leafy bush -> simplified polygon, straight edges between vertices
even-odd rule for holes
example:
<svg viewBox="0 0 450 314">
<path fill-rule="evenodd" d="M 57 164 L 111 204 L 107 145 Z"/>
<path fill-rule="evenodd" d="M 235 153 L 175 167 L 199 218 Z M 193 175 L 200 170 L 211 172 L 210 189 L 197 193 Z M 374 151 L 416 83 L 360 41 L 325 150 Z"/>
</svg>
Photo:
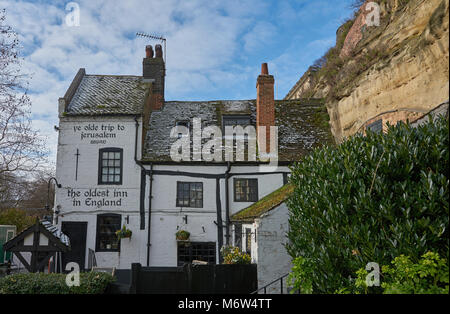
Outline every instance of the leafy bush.
<svg viewBox="0 0 450 314">
<path fill-rule="evenodd" d="M 337 147 L 325 147 L 317 150 L 292 167 L 291 183 L 295 184 L 295 190 L 287 202 L 290 210 L 290 226 L 288 251 L 293 258 L 302 257 L 309 261 L 308 274 L 312 282 L 312 290 L 316 293 L 330 293 L 354 286 L 352 276 L 369 262 L 386 265 L 402 254 L 410 257 L 414 263 L 429 250 L 448 258 L 449 252 L 449 235 L 448 231 L 449 217 L 449 127 L 447 118 L 441 117 L 435 122 L 431 121 L 417 128 L 401 123 L 394 127 L 390 126 L 387 135 L 369 132 L 366 136 L 356 135 Z"/>
<path fill-rule="evenodd" d="M 240 251 L 238 247 L 228 246 L 223 246 L 221 249 L 221 253 L 224 259 L 224 264 L 250 264 L 251 262 L 251 258 L 249 254 Z"/>
<path fill-rule="evenodd" d="M 312 265 L 311 259 L 309 259 L 299 256 L 292 261 L 293 267 L 291 272 L 288 277 L 288 284 L 291 288 L 291 293 L 299 292 L 303 294 L 309 294 L 313 293 L 313 287 L 312 278 L 310 275 L 313 270 Z"/>
<path fill-rule="evenodd" d="M 27 273 L 17 274 L 7 276 L 0 279 L 0 294 L 99 294 L 104 293 L 108 285 L 114 281 L 114 279 L 111 274 L 100 272 L 88 272 L 84 273 L 80 273 L 80 286 L 75 286 L 69 287 L 66 283 L 66 275 L 64 274 Z"/>
<path fill-rule="evenodd" d="M 382 279 L 381 287 L 383 288 L 383 293 L 388 294 L 449 294 L 449 265 L 447 260 L 440 257 L 438 253 L 428 252 L 422 256 L 418 263 L 413 263 L 409 257 L 402 255 L 396 258 L 391 262 L 392 266 L 383 266 L 381 275 Z M 373 288 L 367 286 L 366 281 L 367 271 L 363 268 L 358 271 L 358 277 L 355 284 L 356 288 L 366 293 Z"/>
</svg>

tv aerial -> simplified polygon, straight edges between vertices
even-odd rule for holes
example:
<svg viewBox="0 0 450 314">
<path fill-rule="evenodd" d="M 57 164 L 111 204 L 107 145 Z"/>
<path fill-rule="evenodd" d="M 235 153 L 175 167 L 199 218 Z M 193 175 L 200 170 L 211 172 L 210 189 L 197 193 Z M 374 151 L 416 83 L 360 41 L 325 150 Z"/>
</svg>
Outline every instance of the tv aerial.
<svg viewBox="0 0 450 314">
<path fill-rule="evenodd" d="M 164 53 L 163 58 L 166 65 L 167 63 L 166 44 L 166 38 L 161 37 L 163 36 L 147 34 L 142 32 L 138 32 L 137 31 L 136 36 L 141 37 L 148 38 L 161 41 L 162 44 L 163 42 L 164 48 Z"/>
</svg>

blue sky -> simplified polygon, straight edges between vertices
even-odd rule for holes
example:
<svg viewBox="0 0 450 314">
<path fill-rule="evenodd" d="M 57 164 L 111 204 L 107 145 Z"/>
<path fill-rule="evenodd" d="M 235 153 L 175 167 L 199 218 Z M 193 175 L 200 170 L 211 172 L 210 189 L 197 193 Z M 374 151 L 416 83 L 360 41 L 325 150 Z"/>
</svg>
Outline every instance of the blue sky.
<svg viewBox="0 0 450 314">
<path fill-rule="evenodd" d="M 55 157 L 57 135 L 53 128 L 57 123 L 57 101 L 65 92 L 78 69 L 84 67 L 88 74 L 120 74 L 141 75 L 145 45 L 158 43 L 135 37 L 135 32 L 141 32 L 162 34 L 167 38 L 166 100 L 254 99 L 256 95 L 255 82 L 263 62 L 269 63 L 269 72 L 276 77 L 276 98 L 282 99 L 311 64 L 325 53 L 328 48 L 334 45 L 336 29 L 352 14 L 351 0 L 239 0 L 166 0 L 162 1 L 150 0 L 104 1 L 86 0 L 75 1 L 80 7 L 80 26 L 70 27 L 65 23 L 67 1 L 0 1 L 0 8 L 7 8 L 7 23 L 19 33 L 22 47 L 23 71 L 30 74 L 30 93 L 33 104 L 33 124 L 48 140 L 51 162 Z"/>
</svg>

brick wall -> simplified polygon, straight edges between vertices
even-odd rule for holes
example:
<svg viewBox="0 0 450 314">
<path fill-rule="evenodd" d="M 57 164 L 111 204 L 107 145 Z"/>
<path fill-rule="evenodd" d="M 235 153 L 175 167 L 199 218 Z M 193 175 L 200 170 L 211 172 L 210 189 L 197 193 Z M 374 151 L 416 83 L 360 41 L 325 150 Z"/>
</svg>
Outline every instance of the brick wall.
<svg viewBox="0 0 450 314">
<path fill-rule="evenodd" d="M 275 126 L 275 115 L 274 92 L 274 76 L 267 74 L 262 74 L 258 76 L 257 83 L 257 100 L 256 104 L 257 114 L 256 118 L 257 128 L 261 126 L 266 126 L 266 132 L 265 136 L 266 140 L 266 152 L 270 152 L 270 126 Z M 260 140 L 258 137 L 258 144 Z"/>
</svg>

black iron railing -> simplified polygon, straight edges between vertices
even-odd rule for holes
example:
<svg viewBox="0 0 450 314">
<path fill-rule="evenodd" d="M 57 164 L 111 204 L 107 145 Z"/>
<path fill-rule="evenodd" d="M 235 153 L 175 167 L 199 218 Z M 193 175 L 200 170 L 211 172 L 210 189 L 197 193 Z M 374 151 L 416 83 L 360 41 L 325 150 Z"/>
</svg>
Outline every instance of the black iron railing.
<svg viewBox="0 0 450 314">
<path fill-rule="evenodd" d="M 257 294 L 262 291 L 263 291 L 264 294 L 267 294 L 267 288 L 277 283 L 279 283 L 280 287 L 280 294 L 283 294 L 284 292 L 284 287 L 287 287 L 285 280 L 284 282 L 285 278 L 290 274 L 288 273 L 276 279 L 262 287 L 257 290 L 252 292 L 251 294 Z"/>
</svg>

